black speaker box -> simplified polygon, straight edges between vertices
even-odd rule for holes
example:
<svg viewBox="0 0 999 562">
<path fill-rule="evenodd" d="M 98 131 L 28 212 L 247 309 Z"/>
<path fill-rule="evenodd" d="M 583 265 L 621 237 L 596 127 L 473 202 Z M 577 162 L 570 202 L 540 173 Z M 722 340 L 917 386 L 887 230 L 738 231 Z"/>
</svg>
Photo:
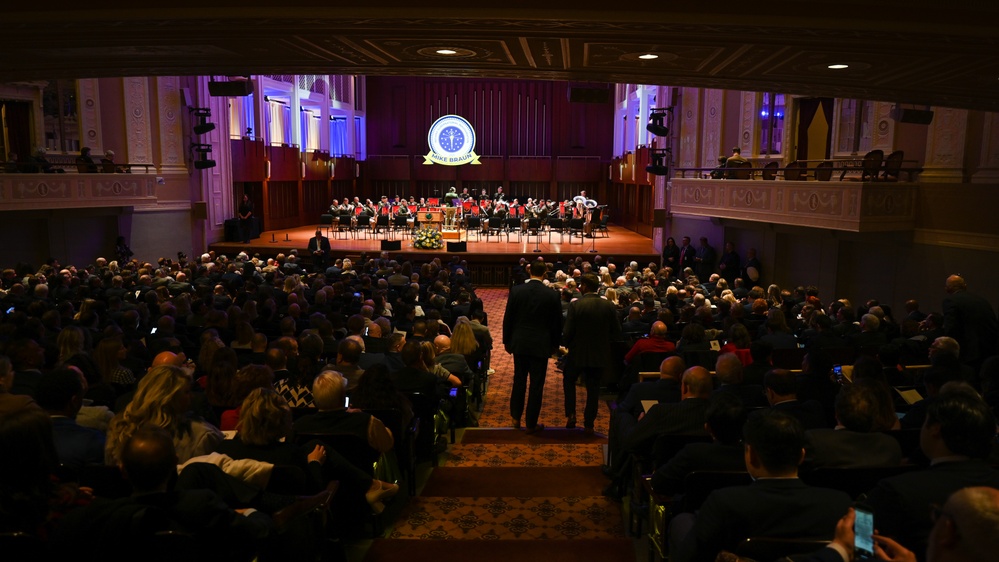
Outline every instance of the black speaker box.
<svg viewBox="0 0 999 562">
<path fill-rule="evenodd" d="M 579 103 L 591 103 L 604 104 L 611 101 L 611 90 L 604 88 L 588 88 L 570 87 L 568 91 L 568 98 L 570 102 Z"/>
<path fill-rule="evenodd" d="M 467 242 L 447 242 L 447 252 L 452 253 L 467 252 Z"/>
<path fill-rule="evenodd" d="M 207 84 L 210 96 L 227 97 L 238 97 L 247 96 L 251 94 L 253 90 L 252 82 L 248 80 L 238 80 L 234 81 L 224 81 L 226 82 L 211 81 Z"/>
<path fill-rule="evenodd" d="M 388 240 L 382 240 L 380 249 L 383 251 L 401 251 L 401 241 L 395 240 L 396 241 Z"/>
<path fill-rule="evenodd" d="M 923 110 L 907 108 L 893 108 L 890 116 L 899 122 L 927 125 L 933 121 L 934 112 L 930 110 Z"/>
</svg>

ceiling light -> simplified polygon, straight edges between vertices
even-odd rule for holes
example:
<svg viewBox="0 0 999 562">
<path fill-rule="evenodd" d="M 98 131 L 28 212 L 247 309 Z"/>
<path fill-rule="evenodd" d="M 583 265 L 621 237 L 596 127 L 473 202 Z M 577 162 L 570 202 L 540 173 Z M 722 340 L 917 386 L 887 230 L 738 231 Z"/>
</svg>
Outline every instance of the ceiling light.
<svg viewBox="0 0 999 562">
<path fill-rule="evenodd" d="M 452 49 L 438 49 L 435 53 L 442 55 L 454 55 L 458 52 Z"/>
<path fill-rule="evenodd" d="M 654 54 L 644 54 L 637 57 L 640 59 L 647 60 L 651 60 L 659 58 L 659 56 Z"/>
<path fill-rule="evenodd" d="M 836 70 L 849 68 L 849 65 L 843 64 L 831 64 L 833 65 L 828 65 L 828 67 L 827 68 Z"/>
</svg>

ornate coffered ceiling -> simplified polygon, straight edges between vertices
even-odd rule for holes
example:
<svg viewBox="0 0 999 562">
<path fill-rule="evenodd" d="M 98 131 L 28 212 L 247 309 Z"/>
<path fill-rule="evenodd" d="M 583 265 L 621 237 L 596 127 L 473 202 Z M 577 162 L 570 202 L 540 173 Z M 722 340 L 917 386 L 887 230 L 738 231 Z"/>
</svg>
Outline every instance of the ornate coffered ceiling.
<svg viewBox="0 0 999 562">
<path fill-rule="evenodd" d="M 374 1 L 355 6 L 339 2 L 322 4 L 255 0 L 181 0 L 145 5 L 111 1 L 93 4 L 57 0 L 38 5 L 26 3 L 5 7 L 0 36 L 0 81 L 139 75 L 349 74 L 516 77 L 555 80 L 664 84 L 844 97 L 999 111 L 999 3 L 879 2 L 846 1 L 835 4 L 787 0 L 753 4 L 741 1 L 631 3 L 511 0 L 489 8 L 451 2 Z M 849 68 L 830 71 L 829 64 L 848 64 Z M 457 52 L 451 56 L 436 53 L 442 47 Z M 659 55 L 652 61 L 638 58 L 642 54 Z"/>
</svg>

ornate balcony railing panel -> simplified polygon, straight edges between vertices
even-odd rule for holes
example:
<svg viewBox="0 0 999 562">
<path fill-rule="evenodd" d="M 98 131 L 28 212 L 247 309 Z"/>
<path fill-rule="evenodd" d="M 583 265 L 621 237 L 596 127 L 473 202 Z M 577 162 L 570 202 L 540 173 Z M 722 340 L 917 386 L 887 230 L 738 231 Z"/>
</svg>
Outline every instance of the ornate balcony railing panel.
<svg viewBox="0 0 999 562">
<path fill-rule="evenodd" d="M 816 182 L 794 181 L 715 180 L 674 178 L 671 182 L 670 209 L 673 214 L 742 220 L 858 232 L 914 230 L 918 184 L 904 183 Z"/>
<path fill-rule="evenodd" d="M 157 201 L 155 192 L 156 176 L 152 174 L 0 174 L 0 211 L 9 211 L 43 209 L 143 206 L 155 205 Z"/>
</svg>

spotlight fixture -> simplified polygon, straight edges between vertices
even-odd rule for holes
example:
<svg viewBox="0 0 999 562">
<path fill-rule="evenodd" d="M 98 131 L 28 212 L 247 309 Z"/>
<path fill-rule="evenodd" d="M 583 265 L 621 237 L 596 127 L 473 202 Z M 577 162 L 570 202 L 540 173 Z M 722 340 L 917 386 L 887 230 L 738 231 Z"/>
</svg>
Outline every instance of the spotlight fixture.
<svg viewBox="0 0 999 562">
<path fill-rule="evenodd" d="M 215 160 L 209 158 L 212 148 L 210 144 L 192 143 L 191 148 L 192 153 L 198 154 L 198 158 L 194 162 L 194 167 L 198 170 L 212 168 L 216 166 Z"/>
<path fill-rule="evenodd" d="M 646 130 L 654 135 L 662 137 L 668 136 L 672 118 L 673 107 L 665 108 L 652 108 L 650 115 L 650 121 L 647 125 Z"/>
<path fill-rule="evenodd" d="M 198 123 L 192 127 L 192 131 L 197 135 L 202 135 L 208 133 L 216 128 L 216 124 L 206 121 L 211 115 L 211 110 L 207 108 L 191 108 L 191 112 L 198 118 Z"/>
<path fill-rule="evenodd" d="M 671 158 L 671 149 L 667 148 L 655 149 L 650 150 L 650 163 L 646 168 L 647 173 L 660 176 L 665 176 L 669 174 L 669 170 Z"/>
</svg>

